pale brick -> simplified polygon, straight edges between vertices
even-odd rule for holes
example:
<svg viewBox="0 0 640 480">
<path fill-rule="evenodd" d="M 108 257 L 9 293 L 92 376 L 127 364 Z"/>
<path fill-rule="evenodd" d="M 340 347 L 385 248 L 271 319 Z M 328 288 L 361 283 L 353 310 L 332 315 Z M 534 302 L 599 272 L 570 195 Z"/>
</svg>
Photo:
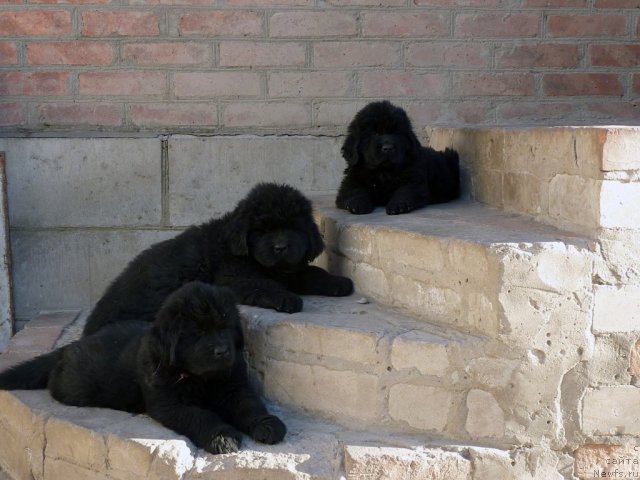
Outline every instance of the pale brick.
<svg viewBox="0 0 640 480">
<path fill-rule="evenodd" d="M 381 42 L 321 42 L 314 45 L 313 56 L 313 62 L 316 67 L 341 67 L 368 66 L 372 67 L 379 66 L 394 66 L 400 64 L 402 58 L 399 47 L 391 43 Z"/>
<path fill-rule="evenodd" d="M 416 73 L 412 71 L 407 72 L 403 71 L 368 71 L 360 74 L 361 80 L 361 94 L 365 96 L 386 97 L 396 97 L 417 96 L 440 97 L 444 96 L 448 88 L 449 81 L 445 75 L 438 73 Z"/>
<path fill-rule="evenodd" d="M 281 42 L 275 42 L 271 43 L 265 42 L 221 42 L 219 47 L 220 55 L 220 65 L 226 67 L 249 66 L 253 67 L 264 66 L 303 66 L 306 61 L 306 49 L 304 43 Z"/>
<path fill-rule="evenodd" d="M 593 326 L 594 332 L 600 333 L 611 332 L 625 332 L 640 331 L 640 287 L 633 285 L 622 286 L 600 285 L 594 285 L 594 301 Z"/>
<path fill-rule="evenodd" d="M 549 183 L 549 214 L 552 220 L 556 221 L 560 226 L 564 225 L 586 229 L 598 228 L 599 224 L 599 194 L 601 187 L 601 182 L 591 179 L 573 175 L 556 175 Z"/>
<path fill-rule="evenodd" d="M 258 74 L 250 72 L 190 72 L 188 73 L 176 73 L 173 79 L 175 96 L 179 98 L 204 97 L 223 97 L 256 96 L 260 95 L 261 91 L 261 80 Z"/>
<path fill-rule="evenodd" d="M 285 404 L 292 404 L 299 408 L 319 412 L 342 421 L 376 422 L 380 420 L 382 413 L 382 396 L 381 387 L 377 375 L 363 374 L 350 371 L 331 370 L 319 365 L 305 365 L 271 360 L 268 365 L 265 374 L 264 384 L 265 392 L 271 397 Z"/>
<path fill-rule="evenodd" d="M 62 10 L 34 10 L 26 11 L 8 11 L 0 12 L 0 30 L 3 36 L 48 35 L 67 35 L 71 33 L 72 29 L 70 11 Z"/>
<path fill-rule="evenodd" d="M 316 37 L 349 36 L 357 34 L 356 20 L 353 14 L 345 13 L 334 11 L 311 12 L 299 11 L 293 11 L 289 12 L 278 12 L 273 14 L 269 20 L 269 31 L 271 37 Z"/>
<path fill-rule="evenodd" d="M 597 389 L 588 390 L 583 400 L 582 421 L 583 430 L 586 435 L 640 435 L 640 411 L 637 407 L 640 403 L 640 388 L 628 385 L 620 386 L 604 386 Z"/>
<path fill-rule="evenodd" d="M 160 30 L 159 26 L 160 20 L 156 12 L 136 11 L 96 11 L 84 11 L 81 13 L 82 23 L 82 36 L 156 36 L 160 34 Z"/>
<path fill-rule="evenodd" d="M 526 37 L 533 37 L 537 35 L 539 30 L 539 18 L 537 14 L 525 13 L 461 13 L 455 17 L 454 32 L 457 37 L 487 38 Z"/>
<path fill-rule="evenodd" d="M 640 149 L 640 129 L 636 128 L 608 128 L 603 132 L 599 130 L 595 133 L 600 138 L 604 137 L 604 142 L 602 146 L 602 169 L 605 171 L 620 170 L 636 170 L 640 169 L 640 160 L 637 153 Z"/>
<path fill-rule="evenodd" d="M 119 71 L 115 72 L 88 72 L 78 74 L 78 89 L 80 95 L 92 95 L 139 96 L 155 95 L 159 95 L 165 92 L 165 85 L 166 81 L 164 72 L 148 71 Z"/>
<path fill-rule="evenodd" d="M 268 93 L 270 98 L 291 97 L 343 97 L 352 95 L 354 90 L 350 74 L 339 72 L 283 72 L 281 73 L 270 73 L 268 80 Z"/>
<path fill-rule="evenodd" d="M 316 355 L 319 359 L 326 358 L 335 358 L 367 365 L 373 365 L 380 361 L 377 351 L 377 346 L 380 339 L 379 335 L 373 332 L 360 331 L 347 328 L 334 328 L 329 325 L 290 323 L 282 321 L 267 328 L 264 342 L 275 352 L 289 352 Z"/>
<path fill-rule="evenodd" d="M 491 57 L 491 49 L 486 45 L 475 43 L 417 43 L 409 45 L 406 53 L 408 65 L 421 67 L 444 66 L 467 66 L 488 67 Z"/>
<path fill-rule="evenodd" d="M 229 127 L 245 127 L 249 126 L 256 127 L 272 128 L 295 127 L 301 127 L 310 125 L 310 113 L 307 106 L 301 103 L 277 102 L 273 102 L 233 103 L 226 106 L 223 112 L 223 123 Z"/>
<path fill-rule="evenodd" d="M 366 105 L 366 102 L 351 101 L 341 102 L 334 102 L 328 101 L 326 102 L 314 102 L 314 124 L 317 126 L 338 126 L 346 128 L 357 113 L 361 109 Z"/>
<path fill-rule="evenodd" d="M 400 37 L 443 37 L 449 33 L 448 23 L 446 14 L 438 12 L 427 12 L 413 11 L 409 13 L 399 12 L 381 12 L 365 13 L 363 23 L 363 35 L 377 37 L 381 36 Z"/>
<path fill-rule="evenodd" d="M 402 384 L 398 384 L 391 387 L 389 394 L 389 414 L 394 420 L 404 422 L 419 430 L 443 432 L 447 424 L 449 412 L 453 402 L 451 391 L 436 387 Z M 425 408 L 426 404 L 430 408 Z"/>
<path fill-rule="evenodd" d="M 499 439 L 503 437 L 505 432 L 505 424 L 504 413 L 495 398 L 488 392 L 476 389 L 468 393 L 466 402 L 467 410 L 467 416 L 465 426 L 466 431 L 474 438 L 482 437 L 487 438 Z"/>
<path fill-rule="evenodd" d="M 108 42 L 92 41 L 79 41 L 59 42 L 31 42 L 26 45 L 26 60 L 28 64 L 37 65 L 107 65 L 112 63 L 114 57 L 113 52 L 113 47 Z"/>
<path fill-rule="evenodd" d="M 617 74 L 603 73 L 548 73 L 543 75 L 542 84 L 544 95 L 549 97 L 562 96 L 622 96 L 624 92 L 624 88 L 621 79 Z"/>
<path fill-rule="evenodd" d="M 630 351 L 629 368 L 629 373 L 633 376 L 640 376 L 640 338 L 632 346 Z"/>
<path fill-rule="evenodd" d="M 472 479 L 472 466 L 470 461 L 458 453 L 435 450 L 427 452 L 400 448 L 384 447 L 375 447 L 347 445 L 345 449 L 345 472 L 347 479 L 370 479 L 401 480 L 413 479 L 428 480 L 450 479 L 463 480 Z"/>
<path fill-rule="evenodd" d="M 128 43 L 123 45 L 121 51 L 122 59 L 124 63 L 138 65 L 206 65 L 211 62 L 212 54 L 212 50 L 209 45 L 202 43 L 187 42 L 183 43 L 177 42 L 161 42 L 157 43 Z"/>
<path fill-rule="evenodd" d="M 84 102 L 82 103 L 45 103 L 37 106 L 35 113 L 36 122 L 41 125 L 69 125 L 80 126 L 84 125 L 93 126 L 118 126 L 123 124 L 124 115 L 122 106 L 118 104 Z"/>
<path fill-rule="evenodd" d="M 64 420 L 56 418 L 50 418 L 45 425 L 45 433 L 47 441 L 45 456 L 49 458 L 61 459 L 87 469 L 97 472 L 103 472 L 106 468 L 106 459 L 107 451 L 105 439 L 102 435 L 88 428 L 84 428 Z"/>
<path fill-rule="evenodd" d="M 218 36 L 241 37 L 251 37 L 260 35 L 263 31 L 262 18 L 258 13 L 253 11 L 233 10 L 221 10 L 219 11 L 202 11 L 183 13 L 178 19 L 178 32 L 180 36 L 189 35 L 203 35 Z"/>
<path fill-rule="evenodd" d="M 365 262 L 377 264 L 378 254 L 376 247 L 379 247 L 381 239 L 379 235 L 383 233 L 382 231 L 374 231 L 368 226 L 344 224 L 340 226 L 335 243 L 341 254 L 355 262 Z M 374 247 L 373 239 L 374 233 L 376 237 L 376 242 Z"/>
<path fill-rule="evenodd" d="M 448 372 L 449 368 L 449 357 L 447 349 L 448 340 L 422 332 L 416 331 L 412 331 L 407 333 L 400 335 L 393 340 L 391 351 L 391 362 L 393 367 L 398 370 L 415 368 L 423 375 L 445 376 Z"/>
<path fill-rule="evenodd" d="M 354 262 L 344 259 L 339 260 L 341 267 L 338 271 L 347 276 L 353 280 L 359 291 L 366 295 L 371 295 L 379 301 L 386 302 L 390 300 L 390 285 L 384 270 L 370 265 L 363 262 Z"/>
<path fill-rule="evenodd" d="M 218 125 L 217 106 L 215 103 L 209 103 L 201 102 L 195 103 L 177 102 L 175 103 L 152 103 L 134 104 L 129 107 L 129 117 L 132 123 L 141 127 L 158 126 L 187 126 L 191 127 L 212 126 Z"/>
<path fill-rule="evenodd" d="M 600 225 L 605 228 L 640 229 L 640 210 L 637 205 L 640 205 L 640 183 L 625 183 L 614 181 L 603 181 L 600 196 Z"/>
</svg>

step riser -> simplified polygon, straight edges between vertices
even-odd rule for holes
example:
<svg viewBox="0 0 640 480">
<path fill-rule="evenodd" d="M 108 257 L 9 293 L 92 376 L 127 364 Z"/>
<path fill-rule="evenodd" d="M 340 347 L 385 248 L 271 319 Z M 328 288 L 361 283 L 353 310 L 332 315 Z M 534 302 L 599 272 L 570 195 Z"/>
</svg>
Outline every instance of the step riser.
<svg viewBox="0 0 640 480">
<path fill-rule="evenodd" d="M 430 145 L 437 149 L 452 148 L 457 149 L 464 165 L 466 189 L 475 200 L 509 211 L 529 215 L 544 223 L 587 234 L 597 234 L 600 229 L 630 228 L 640 230 L 640 212 L 636 207 L 640 202 L 640 186 L 637 173 L 640 168 L 640 128 L 633 127 L 621 128 L 558 128 L 510 129 L 463 129 L 427 128 L 425 133 Z"/>
</svg>

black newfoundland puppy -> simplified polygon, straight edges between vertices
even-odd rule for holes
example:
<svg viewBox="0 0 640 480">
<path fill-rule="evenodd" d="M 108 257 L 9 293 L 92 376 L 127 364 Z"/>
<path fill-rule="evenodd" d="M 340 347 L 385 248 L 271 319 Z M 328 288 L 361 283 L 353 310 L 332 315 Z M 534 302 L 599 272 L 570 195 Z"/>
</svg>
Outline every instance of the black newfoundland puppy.
<svg viewBox="0 0 640 480">
<path fill-rule="evenodd" d="M 68 405 L 110 408 L 137 413 L 145 413 L 167 427 L 187 437 L 198 447 L 215 454 L 238 451 L 241 443 L 241 431 L 259 442 L 271 444 L 281 441 L 287 432 L 281 419 L 269 414 L 258 396 L 249 385 L 246 365 L 242 354 L 243 340 L 238 311 L 231 291 L 199 282 L 190 282 L 170 295 L 158 312 L 153 324 L 142 321 L 129 321 L 107 326 L 94 335 L 86 336 L 68 345 L 14 367 L 0 374 L 0 388 L 9 390 L 48 388 L 55 399 Z"/>
<path fill-rule="evenodd" d="M 429 204 L 451 201 L 459 196 L 459 161 L 457 152 L 450 149 L 440 152 L 428 147 L 421 146 L 412 128 L 409 118 L 404 110 L 385 101 L 369 104 L 359 111 L 348 127 L 348 135 L 342 147 L 342 154 L 348 164 L 336 199 L 336 206 L 356 214 L 368 214 L 377 206 L 386 206 L 386 213 L 392 215 L 406 213 Z"/>
<path fill-rule="evenodd" d="M 84 332 L 90 335 L 109 323 L 127 320 L 139 320 L 152 321 L 163 300 L 172 292 L 187 282 L 195 280 L 228 287 L 233 291 L 239 303 L 291 313 L 301 311 L 303 302 L 299 294 L 334 296 L 344 296 L 353 293 L 353 284 L 350 279 L 333 275 L 308 263 L 323 251 L 324 245 L 317 227 L 313 220 L 311 202 L 297 190 L 289 186 L 264 183 L 256 185 L 233 210 L 222 217 L 201 225 L 189 228 L 176 237 L 153 245 L 138 255 L 110 285 L 88 317 Z"/>
</svg>

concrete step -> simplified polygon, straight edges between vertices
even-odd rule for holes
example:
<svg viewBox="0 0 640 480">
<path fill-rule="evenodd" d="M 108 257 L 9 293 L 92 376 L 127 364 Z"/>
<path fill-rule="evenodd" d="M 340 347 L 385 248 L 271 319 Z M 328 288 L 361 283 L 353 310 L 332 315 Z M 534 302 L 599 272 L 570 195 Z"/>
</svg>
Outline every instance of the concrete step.
<svg viewBox="0 0 640 480">
<path fill-rule="evenodd" d="M 295 314 L 287 314 L 251 307 L 241 309 L 246 322 L 247 344 L 250 360 L 267 397 L 297 410 L 355 428 L 376 428 L 399 432 L 426 433 L 463 439 L 482 438 L 496 442 L 503 441 L 505 418 L 499 405 L 486 390 L 506 382 L 516 362 L 491 351 L 491 344 L 482 336 L 466 334 L 428 324 L 371 303 L 364 304 L 358 295 L 345 298 L 305 297 L 303 311 Z M 490 411 L 468 408 L 465 401 L 470 395 Z"/>
<path fill-rule="evenodd" d="M 245 437 L 242 450 L 235 454 L 213 456 L 195 448 L 190 441 L 145 416 L 105 409 L 72 407 L 57 403 L 45 390 L 0 392 L 0 471 L 13 479 L 138 479 L 313 480 L 412 478 L 420 479 L 561 478 L 558 469 L 573 469 L 572 457 L 543 448 L 500 448 L 487 441 L 455 441 L 443 437 L 403 434 L 369 425 L 366 431 L 307 416 L 282 405 L 272 404 L 268 408 L 286 421 L 288 433 L 283 443 L 271 446 L 259 444 Z M 342 355 L 342 360 L 356 364 L 368 355 L 359 343 L 367 338 L 367 331 L 376 330 L 378 344 L 373 355 L 383 359 L 382 350 L 393 358 L 393 344 L 417 355 L 408 359 L 397 353 L 391 364 L 402 370 L 407 360 L 420 362 L 411 369 L 429 368 L 429 358 L 411 350 L 412 336 L 416 335 L 437 345 L 476 341 L 452 331 L 442 331 L 435 327 L 425 327 L 418 332 L 410 319 L 400 317 L 392 322 L 379 307 L 346 299 L 327 309 L 323 299 L 307 298 L 304 322 L 299 318 L 262 314 L 268 312 L 252 308 L 244 309 L 250 342 L 257 342 L 261 330 L 268 342 L 263 350 L 272 352 L 288 335 L 294 340 L 283 347 L 283 359 L 298 354 L 317 355 L 318 361 L 333 354 L 335 348 L 352 347 L 356 353 Z M 17 359 L 16 355 L 38 354 L 71 341 L 79 335 L 86 313 L 66 312 L 40 316 L 24 329 L 10 350 L 0 356 L 4 367 Z M 435 398 L 424 398 L 414 409 L 438 409 Z M 344 385 L 337 384 L 322 393 L 325 397 L 337 394 Z M 372 369 L 385 367 L 371 357 Z M 447 361 L 458 362 L 456 355 L 447 355 Z M 406 378 L 416 378 L 416 372 L 405 372 Z M 352 317 L 347 329 L 342 322 L 348 316 Z M 54 318 L 55 327 L 43 323 Z M 254 361 L 262 355 L 260 350 L 253 357 Z M 31 346 L 39 342 L 43 345 L 35 349 Z M 341 361 L 337 352 L 334 361 Z M 363 321 L 371 322 L 366 329 Z"/>
<path fill-rule="evenodd" d="M 423 320 L 498 339 L 510 335 L 509 343 L 515 340 L 529 344 L 536 325 L 527 325 L 521 314 L 544 310 L 545 297 L 567 297 L 556 308 L 580 310 L 591 287 L 595 261 L 594 244 L 587 238 L 538 223 L 525 217 L 500 211 L 474 202 L 461 200 L 418 210 L 409 215 L 389 216 L 380 208 L 368 215 L 358 216 L 335 208 L 332 195 L 313 196 L 317 219 L 327 246 L 326 253 L 317 263 L 331 270 L 352 277 L 359 291 L 386 305 L 402 310 Z M 524 308 L 524 312 L 512 315 L 517 308 Z"/>
</svg>

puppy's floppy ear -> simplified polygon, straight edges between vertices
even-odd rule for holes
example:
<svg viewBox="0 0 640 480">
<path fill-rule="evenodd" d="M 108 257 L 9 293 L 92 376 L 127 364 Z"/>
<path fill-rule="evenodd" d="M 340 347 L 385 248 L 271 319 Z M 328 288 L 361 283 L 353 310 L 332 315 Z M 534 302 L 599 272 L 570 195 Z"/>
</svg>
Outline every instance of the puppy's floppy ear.
<svg viewBox="0 0 640 480">
<path fill-rule="evenodd" d="M 176 366 L 176 351 L 178 342 L 180 337 L 181 321 L 177 319 L 166 319 L 169 321 L 160 322 L 156 323 L 152 328 L 150 332 L 154 340 L 152 343 L 153 353 L 157 358 L 159 365 L 166 367 Z"/>
<path fill-rule="evenodd" d="M 311 218 L 307 229 L 309 241 L 309 248 L 306 256 L 306 260 L 310 262 L 311 261 L 321 254 L 325 247 L 323 239 L 315 222 Z"/>
<path fill-rule="evenodd" d="M 350 132 L 343 144 L 341 148 L 341 152 L 343 157 L 347 162 L 348 166 L 352 167 L 356 165 L 360 161 L 360 157 L 358 149 L 359 139 L 358 141 L 359 136 L 354 132 Z"/>
</svg>

